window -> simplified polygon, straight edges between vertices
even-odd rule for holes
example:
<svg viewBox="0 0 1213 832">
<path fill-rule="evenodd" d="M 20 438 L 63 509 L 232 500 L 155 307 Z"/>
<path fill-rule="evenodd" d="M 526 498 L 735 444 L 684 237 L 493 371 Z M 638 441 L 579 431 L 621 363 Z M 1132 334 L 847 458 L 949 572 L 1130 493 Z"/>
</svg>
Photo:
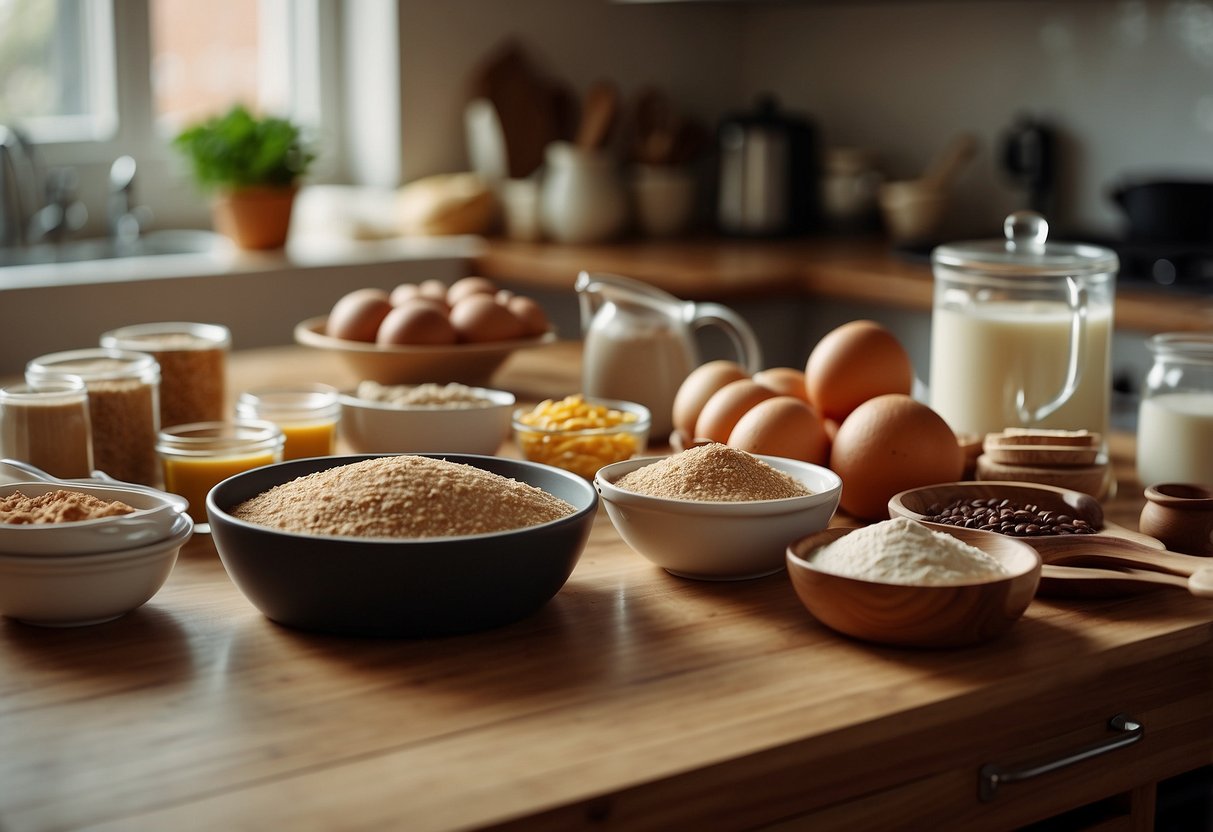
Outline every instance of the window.
<svg viewBox="0 0 1213 832">
<path fill-rule="evenodd" d="M 171 138 L 185 123 L 223 111 L 238 101 L 254 109 L 289 116 L 319 133 L 325 114 L 335 108 L 338 4 L 331 0 L 0 0 L 0 124 L 19 128 L 34 143 L 46 167 L 70 166 L 78 173 L 79 194 L 89 209 L 89 228 L 80 233 L 97 233 L 104 227 L 106 182 L 110 163 L 122 155 L 133 155 L 139 166 L 139 197 L 168 222 L 206 222 L 206 206 L 190 189 L 179 187 L 182 176 L 170 147 Z M 338 157 L 335 130 L 324 133 L 324 162 L 330 171 Z"/>
</svg>

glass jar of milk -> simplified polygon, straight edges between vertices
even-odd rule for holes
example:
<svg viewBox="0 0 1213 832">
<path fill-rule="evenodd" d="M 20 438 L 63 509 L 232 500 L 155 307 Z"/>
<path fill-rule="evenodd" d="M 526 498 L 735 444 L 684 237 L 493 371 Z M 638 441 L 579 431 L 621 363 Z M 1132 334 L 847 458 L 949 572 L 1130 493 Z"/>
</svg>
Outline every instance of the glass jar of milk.
<svg viewBox="0 0 1213 832">
<path fill-rule="evenodd" d="M 1197 333 L 1163 333 L 1146 340 L 1154 362 L 1146 377 L 1139 414 L 1137 453 L 1138 474 L 1143 487 L 1162 483 L 1194 483 L 1213 484 L 1213 334 Z"/>
<path fill-rule="evenodd" d="M 1047 242 L 1048 224 L 1038 213 L 1022 211 L 1011 214 L 1004 223 L 1005 240 L 972 241 L 938 246 L 932 253 L 934 285 L 929 378 L 930 404 L 956 432 L 980 436 L 1015 426 L 1106 433 L 1109 419 L 1111 342 L 1115 277 L 1120 263 L 1114 251 L 1094 245 Z"/>
</svg>

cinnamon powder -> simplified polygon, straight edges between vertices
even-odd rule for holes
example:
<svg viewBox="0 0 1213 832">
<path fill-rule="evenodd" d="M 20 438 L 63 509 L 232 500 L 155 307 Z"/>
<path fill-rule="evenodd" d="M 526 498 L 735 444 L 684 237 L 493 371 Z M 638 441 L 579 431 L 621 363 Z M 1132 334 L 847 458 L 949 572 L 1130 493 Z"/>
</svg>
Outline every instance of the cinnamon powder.
<svg viewBox="0 0 1213 832">
<path fill-rule="evenodd" d="M 0 522 L 12 524 L 43 524 L 81 521 L 128 514 L 137 510 L 130 505 L 117 501 L 107 501 L 85 493 L 62 489 L 58 489 L 35 496 L 28 496 L 17 490 L 6 496 L 0 497 Z"/>
<path fill-rule="evenodd" d="M 811 495 L 811 491 L 793 477 L 772 467 L 749 453 L 717 443 L 692 448 L 670 457 L 626 473 L 615 484 L 618 488 L 650 496 L 677 499 L 714 502 L 741 502 L 790 498 Z"/>
</svg>

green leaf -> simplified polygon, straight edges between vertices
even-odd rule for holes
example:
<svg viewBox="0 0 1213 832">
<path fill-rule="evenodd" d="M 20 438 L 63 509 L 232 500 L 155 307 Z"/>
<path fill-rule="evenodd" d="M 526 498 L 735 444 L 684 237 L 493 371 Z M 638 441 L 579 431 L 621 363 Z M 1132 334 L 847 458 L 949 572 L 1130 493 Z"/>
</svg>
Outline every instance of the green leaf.
<svg viewBox="0 0 1213 832">
<path fill-rule="evenodd" d="M 172 145 L 189 161 L 194 178 L 203 189 L 255 186 L 289 186 L 305 175 L 316 155 L 303 141 L 299 127 L 286 119 L 268 116 L 256 117 L 245 106 L 237 104 L 225 114 L 213 117 L 187 127 L 174 138 Z"/>
</svg>

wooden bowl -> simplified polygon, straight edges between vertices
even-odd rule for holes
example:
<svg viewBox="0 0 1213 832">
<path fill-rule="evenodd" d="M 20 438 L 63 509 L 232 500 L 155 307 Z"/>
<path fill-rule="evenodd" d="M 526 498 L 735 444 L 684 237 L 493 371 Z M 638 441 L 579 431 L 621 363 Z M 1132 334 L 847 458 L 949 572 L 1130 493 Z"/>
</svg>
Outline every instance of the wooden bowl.
<svg viewBox="0 0 1213 832">
<path fill-rule="evenodd" d="M 541 336 L 486 343 L 470 343 L 445 346 L 382 346 L 372 343 L 336 338 L 325 334 L 326 317 L 322 316 L 301 321 L 295 328 L 294 337 L 299 344 L 338 353 L 360 380 L 367 379 L 384 384 L 403 384 L 456 382 L 472 385 L 484 385 L 511 354 L 518 349 L 549 344 L 556 340 L 556 332 L 550 331 Z"/>
<path fill-rule="evenodd" d="M 1004 565 L 1008 576 L 966 584 L 940 585 L 895 584 L 838 575 L 815 569 L 811 557 L 818 548 L 856 530 L 833 528 L 804 537 L 787 548 L 787 569 L 794 588 L 803 605 L 818 621 L 834 630 L 861 640 L 890 645 L 932 648 L 967 646 L 984 642 L 1003 634 L 1020 618 L 1035 595 L 1041 574 L 1041 558 L 1027 543 L 998 534 L 960 528 L 933 527 L 986 552 Z"/>
</svg>

